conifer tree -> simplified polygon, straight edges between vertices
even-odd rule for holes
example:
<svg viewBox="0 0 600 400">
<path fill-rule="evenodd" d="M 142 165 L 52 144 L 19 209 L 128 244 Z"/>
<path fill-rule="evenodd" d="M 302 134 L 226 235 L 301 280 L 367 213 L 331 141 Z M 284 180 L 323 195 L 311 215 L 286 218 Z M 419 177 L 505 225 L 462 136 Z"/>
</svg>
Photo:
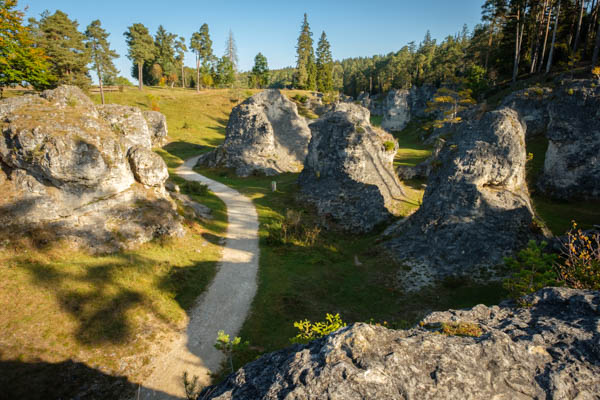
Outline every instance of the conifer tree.
<svg viewBox="0 0 600 400">
<path fill-rule="evenodd" d="M 30 83 L 36 89 L 46 88 L 52 84 L 53 78 L 49 70 L 50 66 L 42 49 L 35 47 L 29 27 L 23 26 L 23 13 L 15 9 L 17 5 L 17 0 L 0 1 L 0 97 L 2 97 L 2 87 L 14 84 Z"/>
<path fill-rule="evenodd" d="M 317 71 L 317 89 L 321 92 L 328 92 L 333 90 L 333 61 L 329 43 L 326 36 L 325 32 L 323 31 L 319 41 L 316 53 L 317 57 L 316 63 Z"/>
<path fill-rule="evenodd" d="M 127 44 L 129 48 L 127 57 L 137 65 L 138 71 L 137 77 L 139 82 L 139 89 L 143 90 L 143 67 L 145 62 L 154 60 L 155 50 L 154 41 L 147 28 L 142 23 L 136 23 L 131 26 L 128 29 L 124 34 Z"/>
<path fill-rule="evenodd" d="M 234 71 L 238 71 L 238 63 L 237 46 L 232 32 L 230 29 L 228 36 L 227 43 L 226 41 L 225 55 L 230 61 L 233 67 Z"/>
<path fill-rule="evenodd" d="M 266 57 L 259 52 L 256 56 L 254 60 L 254 65 L 251 73 L 249 76 L 249 87 L 264 88 L 268 85 L 269 81 L 269 74 L 268 63 Z"/>
<path fill-rule="evenodd" d="M 197 87 L 197 91 L 199 91 L 200 79 L 200 68 L 202 65 L 202 72 L 204 85 L 207 86 L 210 82 L 210 75 L 214 58 L 212 47 L 212 41 L 210 37 L 208 25 L 205 22 L 201 27 L 199 31 L 193 34 L 190 42 L 190 46 L 194 51 L 196 55 L 197 73 L 197 77 L 196 81 Z"/>
<path fill-rule="evenodd" d="M 233 84 L 235 80 L 235 73 L 233 64 L 228 56 L 225 55 L 219 59 L 216 72 L 217 82 L 220 86 L 225 87 L 229 86 Z"/>
<path fill-rule="evenodd" d="M 160 65 L 165 76 L 169 76 L 175 73 L 176 68 L 175 65 L 175 51 L 174 46 L 177 35 L 167 32 L 162 25 L 159 25 L 154 40 L 156 49 L 155 51 L 156 57 L 154 61 L 155 63 Z"/>
<path fill-rule="evenodd" d="M 101 26 L 100 20 L 94 20 L 88 26 L 85 33 L 87 39 L 86 46 L 89 50 L 93 69 L 95 70 L 98 77 L 102 104 L 105 104 L 103 86 L 103 82 L 115 77 L 118 73 L 112 59 L 120 57 L 115 51 L 111 50 L 107 39 L 109 35 Z"/>
<path fill-rule="evenodd" d="M 305 12 L 297 47 L 297 58 L 296 73 L 294 77 L 294 85 L 296 88 L 314 90 L 316 86 L 316 69 L 314 57 L 313 41 L 306 13 Z"/>
<path fill-rule="evenodd" d="M 78 31 L 78 23 L 74 20 L 69 19 L 67 14 L 58 9 L 54 14 L 50 15 L 47 11 L 42 14 L 39 22 L 32 20 L 30 26 L 35 32 L 36 41 L 38 46 L 43 49 L 49 60 L 52 74 L 57 77 L 57 84 L 67 84 L 76 85 L 82 87 L 88 86 L 90 82 L 87 65 L 90 61 L 90 55 L 84 43 L 85 37 L 82 33 Z"/>
<path fill-rule="evenodd" d="M 176 60 L 179 65 L 180 65 L 181 69 L 181 78 L 182 88 L 186 88 L 185 81 L 185 75 L 184 60 L 185 54 L 188 50 L 185 42 L 185 38 L 180 36 L 175 43 L 175 52 L 177 53 Z"/>
</svg>

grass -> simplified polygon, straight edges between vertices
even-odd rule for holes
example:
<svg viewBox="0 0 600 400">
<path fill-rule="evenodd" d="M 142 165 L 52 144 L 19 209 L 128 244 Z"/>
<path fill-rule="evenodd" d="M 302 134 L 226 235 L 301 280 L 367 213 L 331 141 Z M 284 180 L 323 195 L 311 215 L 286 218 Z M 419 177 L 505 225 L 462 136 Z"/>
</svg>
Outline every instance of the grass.
<svg viewBox="0 0 600 400">
<path fill-rule="evenodd" d="M 394 164 L 396 166 L 401 165 L 410 166 L 414 166 L 426 160 L 432 154 L 432 146 L 424 144 L 421 138 L 427 132 L 422 129 L 423 123 L 424 122 L 415 120 L 410 122 L 402 131 L 393 133 L 399 144 L 399 149 L 396 155 Z"/>
</svg>

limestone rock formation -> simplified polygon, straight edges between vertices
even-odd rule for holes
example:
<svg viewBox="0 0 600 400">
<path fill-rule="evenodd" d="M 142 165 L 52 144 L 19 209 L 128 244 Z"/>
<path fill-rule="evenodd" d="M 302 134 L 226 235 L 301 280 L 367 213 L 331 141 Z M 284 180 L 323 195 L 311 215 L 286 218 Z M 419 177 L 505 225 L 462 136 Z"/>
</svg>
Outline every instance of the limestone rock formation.
<svg viewBox="0 0 600 400">
<path fill-rule="evenodd" d="M 384 243 L 397 259 L 410 266 L 412 270 L 399 272 L 398 280 L 408 289 L 416 289 L 446 276 L 467 275 L 475 279 L 480 275 L 489 280 L 489 267 L 502 263 L 503 257 L 523 247 L 534 234 L 532 230 L 533 213 L 525 180 L 526 153 L 523 128 L 515 112 L 507 108 L 485 114 L 481 120 L 466 121 L 460 125 L 456 133 L 448 139 L 444 147 L 440 152 L 434 169 L 429 178 L 422 205 L 416 213 L 392 226 L 385 233 L 393 238 Z"/>
<path fill-rule="evenodd" d="M 426 116 L 427 102 L 431 100 L 435 92 L 434 88 L 429 86 L 413 87 L 409 90 L 405 89 L 399 90 L 390 90 L 385 99 L 383 105 L 383 115 L 382 128 L 388 131 L 400 131 L 405 128 L 408 123 L 415 117 L 421 118 Z"/>
<path fill-rule="evenodd" d="M 310 139 L 310 130 L 305 119 L 298 115 L 297 106 L 277 90 L 271 89 L 259 93 L 251 97 L 232 110 L 226 131 L 225 143 L 213 151 L 200 158 L 199 164 L 215 167 L 221 167 L 234 168 L 238 176 L 247 176 L 256 172 L 268 175 L 273 175 L 284 172 L 297 172 L 301 170 L 307 151 L 308 143 Z"/>
<path fill-rule="evenodd" d="M 395 140 L 391 135 L 371 127 L 369 111 L 361 106 L 349 103 L 339 103 L 328 113 L 310 125 L 312 136 L 304 167 L 298 181 L 302 199 L 315 205 L 319 214 L 325 216 L 331 216 L 342 228 L 354 232 L 365 232 L 371 230 L 377 224 L 386 220 L 391 216 L 398 201 L 404 197 L 401 186 L 393 170 L 393 159 L 398 146 Z"/>
<path fill-rule="evenodd" d="M 506 97 L 501 103 L 501 107 L 507 107 L 511 108 L 517 112 L 526 132 L 526 138 L 528 139 L 542 135 L 545 135 L 549 121 L 549 117 L 548 104 L 551 100 L 553 90 L 549 88 L 535 87 L 521 90 L 513 93 Z"/>
<path fill-rule="evenodd" d="M 140 110 L 131 107 L 113 106 L 95 106 L 80 89 L 70 86 L 62 86 L 55 90 L 43 92 L 41 96 L 16 97 L 0 101 L 0 121 L 2 128 L 0 139 L 0 164 L 4 177 L 0 182 L 0 189 L 4 195 L 0 200 L 0 226 L 14 234 L 40 228 L 50 229 L 56 236 L 69 237 L 76 242 L 98 251 L 105 251 L 146 241 L 163 234 L 181 235 L 184 231 L 163 186 L 168 174 L 166 166 L 162 159 L 150 150 L 151 142 L 150 133 Z"/>
<path fill-rule="evenodd" d="M 165 115 L 159 112 L 155 111 L 144 111 L 143 115 L 147 122 L 151 135 L 151 140 L 153 147 L 159 147 L 166 144 L 168 134 L 168 130 L 167 123 Z"/>
<path fill-rule="evenodd" d="M 595 85 L 591 80 L 572 81 L 559 87 L 555 92 L 555 97 L 548 105 L 549 121 L 546 135 L 549 140 L 543 174 L 539 181 L 538 187 L 549 196 L 560 199 L 600 199 L 600 86 Z"/>
<path fill-rule="evenodd" d="M 429 315 L 420 326 L 407 330 L 389 330 L 383 327 L 364 324 L 354 324 L 306 345 L 296 345 L 264 356 L 246 365 L 217 386 L 206 388 L 198 398 L 218 400 L 331 399 L 407 400 L 412 399 L 596 399 L 600 390 L 600 292 L 549 288 L 530 296 L 531 308 L 515 308 L 511 304 L 489 307 L 479 305 L 469 310 L 438 312 Z M 459 322 L 481 329 L 481 336 L 456 336 L 437 333 L 438 325 Z"/>
</svg>

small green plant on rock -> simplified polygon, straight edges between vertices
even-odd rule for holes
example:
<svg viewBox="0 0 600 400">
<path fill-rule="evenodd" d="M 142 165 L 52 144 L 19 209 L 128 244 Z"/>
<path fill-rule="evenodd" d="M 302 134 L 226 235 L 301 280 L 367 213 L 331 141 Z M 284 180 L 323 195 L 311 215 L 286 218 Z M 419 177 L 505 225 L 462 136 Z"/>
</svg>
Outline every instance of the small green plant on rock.
<svg viewBox="0 0 600 400">
<path fill-rule="evenodd" d="M 215 345 L 214 346 L 215 348 L 223 352 L 227 359 L 229 363 L 232 373 L 234 372 L 233 355 L 242 351 L 246 349 L 249 345 L 249 341 L 242 342 L 242 339 L 240 337 L 236 337 L 232 340 L 230 340 L 230 335 L 226 334 L 223 330 L 219 330 Z"/>
<path fill-rule="evenodd" d="M 580 289 L 600 290 L 600 234 L 587 234 L 577 227 L 577 223 L 573 222 L 572 229 L 567 234 L 567 241 L 563 243 L 562 256 L 562 261 L 558 266 L 560 278 L 570 287 Z"/>
<path fill-rule="evenodd" d="M 313 340 L 321 338 L 348 325 L 343 322 L 339 314 L 335 314 L 335 315 L 327 313 L 325 319 L 326 321 L 313 323 L 307 319 L 305 320 L 294 322 L 294 327 L 301 331 L 295 336 L 289 340 L 293 343 L 300 343 L 302 344 L 307 343 Z"/>
<path fill-rule="evenodd" d="M 190 379 L 187 371 L 185 371 L 182 378 L 183 383 L 186 396 L 187 400 L 193 400 L 197 399 L 199 395 L 202 390 L 202 386 L 198 381 L 199 377 L 195 375 Z"/>
<path fill-rule="evenodd" d="M 476 323 L 468 322 L 463 322 L 459 321 L 457 322 L 443 322 L 426 324 L 422 323 L 420 325 L 426 329 L 436 331 L 434 332 L 450 336 L 480 337 L 483 332 L 480 326 Z"/>
<path fill-rule="evenodd" d="M 385 151 L 388 152 L 394 150 L 395 147 L 395 143 L 392 141 L 385 141 L 384 144 Z"/>
<path fill-rule="evenodd" d="M 522 296 L 533 293 L 541 288 L 549 286 L 558 286 L 560 283 L 555 268 L 557 257 L 555 254 L 543 253 L 547 243 L 543 242 L 538 245 L 535 241 L 531 240 L 526 248 L 520 251 L 515 258 L 511 257 L 505 258 L 505 263 L 513 272 L 512 276 L 504 282 L 504 287 L 508 290 L 511 297 L 521 303 Z"/>
</svg>

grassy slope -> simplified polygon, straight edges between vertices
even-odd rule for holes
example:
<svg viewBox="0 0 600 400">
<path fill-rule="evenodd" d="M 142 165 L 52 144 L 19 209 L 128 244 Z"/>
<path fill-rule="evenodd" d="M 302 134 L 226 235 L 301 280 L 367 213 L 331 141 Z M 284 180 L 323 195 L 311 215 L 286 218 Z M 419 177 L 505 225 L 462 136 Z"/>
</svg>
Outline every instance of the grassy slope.
<svg viewBox="0 0 600 400">
<path fill-rule="evenodd" d="M 0 249 L 0 358 L 0 375 L 11 376 L 2 373 L 4 368 L 15 368 L 6 360 L 18 360 L 21 364 L 45 372 L 17 378 L 27 380 L 27 384 L 17 382 L 17 387 L 43 389 L 51 396 L 59 394 L 44 382 L 55 379 L 44 374 L 59 374 L 62 370 L 49 365 L 41 369 L 39 362 L 54 363 L 72 359 L 110 374 L 126 375 L 131 381 L 139 381 L 147 371 L 143 368 L 157 352 L 155 346 L 160 340 L 171 336 L 186 325 L 186 312 L 213 277 L 222 249 L 214 238 L 224 234 L 227 221 L 225 205 L 212 193 L 193 197 L 213 210 L 214 220 L 207 222 L 186 220 L 187 235 L 183 238 L 147 243 L 133 250 L 102 256 L 93 255 L 69 248 L 67 244 L 59 242 L 44 247 L 36 246 L 34 237 L 2 243 Z M 210 94 L 211 101 L 190 102 L 187 94 L 151 89 L 142 94 L 134 90 L 107 94 L 107 101 L 143 106 L 148 92 L 161 96 L 160 103 L 169 117 L 171 146 L 195 154 L 197 149 L 180 144 L 187 141 L 204 145 L 216 143 L 222 135 L 223 121 L 231 107 L 221 107 L 219 95 Z M 76 369 L 83 371 L 80 375 L 97 377 L 97 372 L 80 364 Z M 187 112 L 188 122 L 200 136 L 182 128 Z M 209 112 L 194 112 L 195 106 L 204 107 Z"/>
</svg>

